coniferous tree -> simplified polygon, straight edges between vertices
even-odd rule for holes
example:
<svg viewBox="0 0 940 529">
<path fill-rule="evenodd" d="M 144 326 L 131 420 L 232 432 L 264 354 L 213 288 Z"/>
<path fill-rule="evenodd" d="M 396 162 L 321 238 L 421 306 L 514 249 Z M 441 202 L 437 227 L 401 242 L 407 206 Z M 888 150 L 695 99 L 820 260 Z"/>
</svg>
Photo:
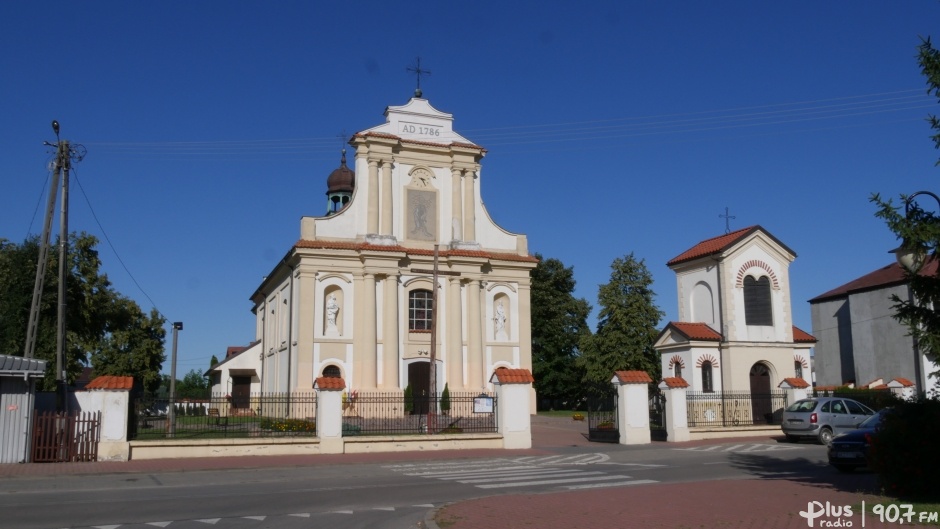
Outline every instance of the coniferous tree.
<svg viewBox="0 0 940 529">
<path fill-rule="evenodd" d="M 582 345 L 582 361 L 585 371 L 585 382 L 591 390 L 600 391 L 608 387 L 616 370 L 639 370 L 647 372 L 654 380 L 660 380 L 660 355 L 652 348 L 658 333 L 658 325 L 664 314 L 655 303 L 655 294 L 652 288 L 653 279 L 643 260 L 637 260 L 632 253 L 624 257 L 615 259 L 611 266 L 610 282 L 599 287 L 598 301 L 600 308 L 597 330 L 593 335 L 586 337 Z"/>
<path fill-rule="evenodd" d="M 536 253 L 539 263 L 531 273 L 531 321 L 534 386 L 538 397 L 538 406 L 546 408 L 565 408 L 573 406 L 582 394 L 581 381 L 583 377 L 583 370 L 577 360 L 580 353 L 579 345 L 583 337 L 591 333 L 586 319 L 592 309 L 586 300 L 574 297 L 575 281 L 572 267 L 565 267 L 560 260 L 553 258 L 546 259 Z"/>
</svg>

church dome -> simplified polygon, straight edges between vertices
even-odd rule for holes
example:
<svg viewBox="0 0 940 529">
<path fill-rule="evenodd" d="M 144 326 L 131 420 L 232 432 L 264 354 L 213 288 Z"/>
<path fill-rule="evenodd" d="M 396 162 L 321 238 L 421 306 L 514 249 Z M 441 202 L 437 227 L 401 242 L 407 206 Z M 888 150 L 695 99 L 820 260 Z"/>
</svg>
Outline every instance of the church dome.
<svg viewBox="0 0 940 529">
<path fill-rule="evenodd" d="M 327 180 L 327 194 L 345 192 L 350 193 L 354 190 L 355 184 L 355 174 L 346 164 L 345 150 L 344 148 L 341 161 L 341 166 L 333 171 L 329 176 Z"/>
</svg>

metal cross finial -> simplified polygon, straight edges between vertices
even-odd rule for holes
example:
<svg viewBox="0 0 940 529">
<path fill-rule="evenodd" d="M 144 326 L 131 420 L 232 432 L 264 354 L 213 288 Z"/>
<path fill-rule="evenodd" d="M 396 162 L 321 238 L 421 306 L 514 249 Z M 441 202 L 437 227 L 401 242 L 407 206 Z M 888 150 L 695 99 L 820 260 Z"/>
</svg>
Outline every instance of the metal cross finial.
<svg viewBox="0 0 940 529">
<path fill-rule="evenodd" d="M 345 147 L 348 140 L 348 136 L 344 128 L 341 133 L 337 137 L 341 139 L 342 142 L 341 147 L 341 151 L 342 155 L 341 162 L 342 165 L 346 165 L 346 151 Z"/>
<path fill-rule="evenodd" d="M 727 206 L 725 209 L 725 214 L 719 214 L 719 218 L 724 218 L 726 223 L 726 233 L 730 233 L 730 219 L 735 219 L 736 217 L 729 214 L 729 209 Z"/>
<path fill-rule="evenodd" d="M 415 74 L 417 79 L 417 86 L 415 92 L 415 97 L 422 98 L 422 91 L 420 87 L 421 77 L 425 75 L 429 76 L 432 72 L 430 70 L 422 69 L 420 63 L 421 60 L 420 57 L 416 57 L 415 65 L 406 68 L 406 72 L 407 71 Z"/>
</svg>

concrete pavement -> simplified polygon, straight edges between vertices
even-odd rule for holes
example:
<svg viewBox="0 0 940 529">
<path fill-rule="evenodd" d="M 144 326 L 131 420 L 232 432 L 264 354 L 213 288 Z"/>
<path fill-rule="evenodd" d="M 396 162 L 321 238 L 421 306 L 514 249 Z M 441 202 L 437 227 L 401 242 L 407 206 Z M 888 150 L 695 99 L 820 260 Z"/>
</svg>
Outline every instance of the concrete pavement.
<svg viewBox="0 0 940 529">
<path fill-rule="evenodd" d="M 850 474 L 824 473 L 823 478 L 775 473 L 762 474 L 756 468 L 752 478 L 720 481 L 658 484 L 603 488 L 568 492 L 495 496 L 456 503 L 431 511 L 425 521 L 429 529 L 567 529 L 609 527 L 678 528 L 793 528 L 820 527 L 841 522 L 837 527 L 897 527 L 897 523 L 882 523 L 869 514 L 862 525 L 860 503 L 888 505 L 892 501 L 878 496 L 874 476 L 869 473 Z M 117 462 L 0 465 L 0 479 L 35 476 L 181 471 L 308 466 L 353 463 L 506 456 L 506 450 L 464 450 L 458 451 L 340 455 L 228 457 Z M 533 449 L 510 451 L 514 456 L 551 454 L 556 448 L 599 446 L 586 441 L 587 425 L 569 418 L 533 417 Z M 681 443 L 685 446 L 733 442 L 733 439 Z M 748 438 L 749 442 L 777 441 L 772 437 Z M 800 512 L 816 515 L 812 526 Z M 847 516 L 846 506 L 853 511 Z"/>
</svg>

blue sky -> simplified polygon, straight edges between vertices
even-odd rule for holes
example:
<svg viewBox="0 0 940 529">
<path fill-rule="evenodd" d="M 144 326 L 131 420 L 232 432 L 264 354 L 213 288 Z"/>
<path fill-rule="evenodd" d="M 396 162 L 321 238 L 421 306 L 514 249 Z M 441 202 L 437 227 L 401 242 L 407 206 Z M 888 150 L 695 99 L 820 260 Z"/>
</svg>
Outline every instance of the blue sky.
<svg viewBox="0 0 940 529">
<path fill-rule="evenodd" d="M 439 110 L 454 114 L 454 130 L 488 149 L 481 176 L 483 199 L 492 218 L 507 230 L 528 234 L 530 249 L 574 267 L 578 294 L 596 307 L 597 286 L 608 281 L 612 259 L 632 252 L 649 267 L 666 321 L 677 318 L 675 277 L 664 263 L 697 242 L 725 232 L 724 208 L 730 208 L 732 229 L 760 224 L 799 254 L 790 271 L 794 324 L 811 332 L 808 299 L 891 262 L 896 239 L 876 217 L 868 198 L 873 191 L 894 197 L 920 190 L 940 191 L 926 114 L 939 112 L 914 59 L 920 35 L 940 38 L 940 2 L 929 0 L 886 1 L 700 2 L 360 2 L 129 1 L 71 2 L 0 2 L 0 237 L 19 242 L 41 230 L 43 194 L 54 118 L 61 123 L 61 137 L 88 148 L 72 182 L 70 228 L 98 235 L 105 270 L 119 291 L 185 325 L 179 339 L 178 375 L 208 367 L 210 357 L 255 338 L 249 296 L 299 237 L 299 218 L 325 212 L 325 178 L 339 163 L 340 137 L 382 123 L 385 106 L 406 104 L 416 83 L 405 70 L 418 55 L 432 74 L 421 82 L 425 97 Z"/>
</svg>

